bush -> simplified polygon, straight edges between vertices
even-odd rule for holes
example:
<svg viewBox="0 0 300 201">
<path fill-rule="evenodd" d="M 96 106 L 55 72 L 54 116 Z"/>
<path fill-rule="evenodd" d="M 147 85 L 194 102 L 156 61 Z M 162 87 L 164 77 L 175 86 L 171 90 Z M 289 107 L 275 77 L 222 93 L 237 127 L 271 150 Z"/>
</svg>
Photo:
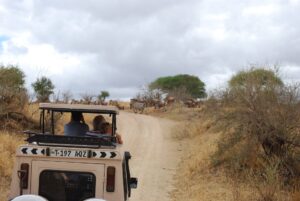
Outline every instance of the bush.
<svg viewBox="0 0 300 201">
<path fill-rule="evenodd" d="M 244 76 L 243 85 L 238 85 L 232 86 L 223 91 L 219 91 L 215 96 L 208 101 L 207 106 L 207 114 L 213 113 L 215 123 L 217 129 L 223 131 L 223 135 L 218 145 L 218 151 L 214 154 L 213 159 L 215 165 L 223 165 L 233 173 L 242 173 L 246 170 L 260 170 L 264 168 L 263 164 L 271 158 L 276 158 L 280 161 L 278 167 L 278 172 L 285 184 L 291 184 L 295 181 L 298 181 L 300 176 L 300 155 L 299 148 L 300 142 L 299 138 L 300 124 L 300 93 L 298 85 L 288 86 L 284 86 L 281 82 L 265 81 L 262 85 L 261 79 L 255 73 L 250 76 Z M 252 68 L 249 72 L 253 71 Z"/>
<path fill-rule="evenodd" d="M 25 76 L 23 72 L 16 66 L 8 65 L 10 66 L 0 66 L 0 116 L 1 118 L 9 116 L 12 113 L 22 113 L 25 104 L 27 103 L 28 99 L 27 92 L 24 86 L 25 82 L 24 80 Z"/>
</svg>

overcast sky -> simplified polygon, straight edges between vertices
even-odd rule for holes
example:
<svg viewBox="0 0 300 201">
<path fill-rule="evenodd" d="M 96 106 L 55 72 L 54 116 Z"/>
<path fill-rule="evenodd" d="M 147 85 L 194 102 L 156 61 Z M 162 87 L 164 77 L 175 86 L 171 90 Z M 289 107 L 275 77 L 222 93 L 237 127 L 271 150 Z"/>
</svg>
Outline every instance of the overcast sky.
<svg viewBox="0 0 300 201">
<path fill-rule="evenodd" d="M 110 92 L 111 98 L 122 99 L 134 96 L 142 86 L 161 76 L 181 74 L 189 74 L 196 75 L 206 83 L 207 90 L 223 86 L 232 75 L 252 64 L 261 65 L 280 65 L 282 75 L 285 81 L 300 81 L 300 0 L 253 0 L 249 1 L 233 0 L 27 0 L 0 0 L 0 64 L 17 64 L 26 74 L 26 82 L 28 87 L 38 77 L 44 75 L 51 78 L 57 89 L 62 91 L 71 90 L 75 96 L 84 93 L 91 93 L 98 94 L 102 89 Z"/>
</svg>

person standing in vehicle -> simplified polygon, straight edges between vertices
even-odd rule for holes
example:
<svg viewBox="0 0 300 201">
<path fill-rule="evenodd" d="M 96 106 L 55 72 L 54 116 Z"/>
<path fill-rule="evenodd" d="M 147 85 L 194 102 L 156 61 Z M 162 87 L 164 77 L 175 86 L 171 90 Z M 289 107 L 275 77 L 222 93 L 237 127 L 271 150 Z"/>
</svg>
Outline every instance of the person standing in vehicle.
<svg viewBox="0 0 300 201">
<path fill-rule="evenodd" d="M 112 130 L 112 125 L 110 123 L 106 122 L 105 118 L 101 115 L 97 115 L 93 120 L 93 131 L 100 134 L 105 134 L 112 135 L 113 131 Z M 116 140 L 118 144 L 123 144 L 123 141 L 120 134 L 116 133 Z"/>
<path fill-rule="evenodd" d="M 92 123 L 93 125 L 93 131 L 97 133 L 100 133 L 102 128 L 102 124 L 106 122 L 105 118 L 101 115 L 96 115 L 98 116 L 95 116 Z"/>
<path fill-rule="evenodd" d="M 106 122 L 102 124 L 102 126 L 101 133 L 105 134 L 112 135 L 113 131 L 112 130 L 112 125 L 110 123 Z M 123 141 L 120 134 L 116 133 L 116 142 L 119 144 L 123 144 Z"/>
<path fill-rule="evenodd" d="M 64 134 L 67 136 L 83 136 L 89 131 L 89 127 L 88 126 L 85 122 L 83 116 L 81 112 L 72 112 L 71 115 L 71 121 L 67 124 L 64 127 Z"/>
</svg>

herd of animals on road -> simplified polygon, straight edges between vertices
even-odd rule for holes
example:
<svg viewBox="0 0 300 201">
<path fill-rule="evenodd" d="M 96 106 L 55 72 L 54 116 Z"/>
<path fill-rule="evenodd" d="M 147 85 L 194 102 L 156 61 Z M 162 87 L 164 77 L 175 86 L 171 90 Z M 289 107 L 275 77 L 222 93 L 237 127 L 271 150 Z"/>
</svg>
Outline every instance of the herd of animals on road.
<svg viewBox="0 0 300 201">
<path fill-rule="evenodd" d="M 190 98 L 183 101 L 181 100 L 177 100 L 175 97 L 171 96 L 167 96 L 164 100 L 158 99 L 148 99 L 146 100 L 135 98 L 130 99 L 129 109 L 135 112 L 136 113 L 143 113 L 144 109 L 148 107 L 154 107 L 154 109 L 166 110 L 166 107 L 171 106 L 175 103 L 178 103 L 189 108 L 196 108 L 201 106 L 203 101 Z M 108 102 L 102 101 L 92 101 L 76 100 L 74 99 L 69 103 L 73 104 L 77 104 L 98 105 L 108 105 L 115 106 L 120 110 L 126 110 L 125 106 L 120 103 L 120 101 L 114 100 L 109 100 Z"/>
</svg>

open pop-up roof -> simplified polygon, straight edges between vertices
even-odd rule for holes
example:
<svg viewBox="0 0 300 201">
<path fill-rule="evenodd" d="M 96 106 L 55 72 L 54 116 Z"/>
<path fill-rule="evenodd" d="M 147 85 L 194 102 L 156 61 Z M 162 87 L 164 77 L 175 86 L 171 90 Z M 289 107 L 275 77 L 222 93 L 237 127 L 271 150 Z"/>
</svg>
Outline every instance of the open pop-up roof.
<svg viewBox="0 0 300 201">
<path fill-rule="evenodd" d="M 94 105 L 75 104 L 66 104 L 48 103 L 40 103 L 39 106 L 40 109 L 49 110 L 57 112 L 73 112 L 92 113 L 111 114 L 118 114 L 119 112 L 117 107 L 113 106 Z"/>
</svg>

